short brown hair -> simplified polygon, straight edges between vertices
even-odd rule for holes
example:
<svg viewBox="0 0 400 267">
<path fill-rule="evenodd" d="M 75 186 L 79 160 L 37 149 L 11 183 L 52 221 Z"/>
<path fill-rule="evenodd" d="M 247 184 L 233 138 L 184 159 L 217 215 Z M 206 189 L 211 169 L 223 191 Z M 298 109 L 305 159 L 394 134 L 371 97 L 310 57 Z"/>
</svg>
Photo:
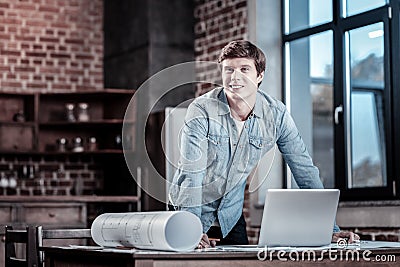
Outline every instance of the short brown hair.
<svg viewBox="0 0 400 267">
<path fill-rule="evenodd" d="M 232 41 L 227 44 L 221 51 L 220 55 L 218 59 L 218 63 L 220 63 L 224 60 L 230 58 L 248 58 L 254 60 L 257 73 L 258 76 L 265 71 L 266 63 L 266 59 L 264 53 L 256 46 L 249 41 L 241 40 Z"/>
</svg>

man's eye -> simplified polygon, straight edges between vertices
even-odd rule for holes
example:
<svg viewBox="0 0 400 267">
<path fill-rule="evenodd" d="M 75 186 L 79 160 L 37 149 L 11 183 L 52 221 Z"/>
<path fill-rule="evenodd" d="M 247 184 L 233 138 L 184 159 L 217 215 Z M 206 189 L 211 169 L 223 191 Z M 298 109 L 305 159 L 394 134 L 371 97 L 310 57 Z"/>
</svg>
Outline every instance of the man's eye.
<svg viewBox="0 0 400 267">
<path fill-rule="evenodd" d="M 245 73 L 248 72 L 249 72 L 250 69 L 248 67 L 245 67 L 241 68 L 241 71 Z"/>
<path fill-rule="evenodd" d="M 225 71 L 227 73 L 233 73 L 233 69 L 231 68 L 226 68 Z"/>
</svg>

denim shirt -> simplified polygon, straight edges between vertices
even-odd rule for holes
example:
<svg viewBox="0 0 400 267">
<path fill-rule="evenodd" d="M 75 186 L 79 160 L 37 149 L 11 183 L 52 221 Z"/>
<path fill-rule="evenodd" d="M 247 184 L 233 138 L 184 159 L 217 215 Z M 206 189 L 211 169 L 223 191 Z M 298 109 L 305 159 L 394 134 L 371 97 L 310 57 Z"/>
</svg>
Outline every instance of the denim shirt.
<svg viewBox="0 0 400 267">
<path fill-rule="evenodd" d="M 245 122 L 242 133 L 238 133 L 235 123 L 231 115 L 227 99 L 223 88 L 217 88 L 197 98 L 189 105 L 185 119 L 185 123 L 181 132 L 180 151 L 180 158 L 177 171 L 170 187 L 170 198 L 171 204 L 183 210 L 190 211 L 199 217 L 205 234 L 217 218 L 224 238 L 229 233 L 241 216 L 243 207 L 246 179 L 266 152 L 272 149 L 276 143 L 286 162 L 289 166 L 296 182 L 300 188 L 323 188 L 318 169 L 314 166 L 303 141 L 291 117 L 287 111 L 283 103 L 258 90 L 255 105 L 252 112 Z M 335 224 L 334 232 L 339 230 Z"/>
</svg>

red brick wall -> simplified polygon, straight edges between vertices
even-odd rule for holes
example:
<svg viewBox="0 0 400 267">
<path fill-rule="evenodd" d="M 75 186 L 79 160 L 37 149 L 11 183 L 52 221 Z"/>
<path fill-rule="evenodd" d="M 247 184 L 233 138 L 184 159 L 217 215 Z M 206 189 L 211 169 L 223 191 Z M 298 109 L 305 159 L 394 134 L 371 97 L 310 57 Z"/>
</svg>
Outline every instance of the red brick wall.
<svg viewBox="0 0 400 267">
<path fill-rule="evenodd" d="M 103 0 L 0 0 L 0 91 L 13 90 L 70 90 L 103 89 Z M 91 158 L 83 158 L 78 160 L 68 159 L 64 160 L 35 157 L 26 157 L 22 155 L 13 157 L 0 156 L 0 175 L 9 180 L 17 175 L 17 186 L 0 186 L 0 195 L 63 195 L 92 194 L 102 188 L 102 173 L 99 167 L 94 165 Z M 21 174 L 24 167 L 34 171 L 31 177 Z"/>
<path fill-rule="evenodd" d="M 22 0 L 16 1 L 0 0 L 0 90 L 12 89 L 55 90 L 70 90 L 103 89 L 103 0 Z"/>
<path fill-rule="evenodd" d="M 248 38 L 247 33 L 247 0 L 216 0 L 212 1 L 202 0 L 196 0 L 196 4 L 194 12 L 195 22 L 194 30 L 195 32 L 195 40 L 194 45 L 196 61 L 209 61 L 216 62 L 219 55 L 220 51 L 229 41 Z M 212 68 L 207 70 L 200 70 L 199 77 L 203 80 L 219 83 L 220 77 L 219 73 Z M 215 86 L 211 84 L 198 84 L 196 91 L 196 95 L 200 95 L 208 91 Z"/>
<path fill-rule="evenodd" d="M 59 159 L 44 158 L 40 156 L 0 156 L 0 172 L 1 178 L 5 179 L 9 182 L 6 186 L 0 182 L 0 195 L 16 195 L 27 196 L 50 195 L 91 195 L 97 193 L 101 193 L 103 186 L 103 174 L 99 166 L 95 164 L 92 158 L 87 156 L 73 156 L 64 158 L 61 162 Z M 16 178 L 16 185 L 12 185 L 11 180 Z"/>
</svg>

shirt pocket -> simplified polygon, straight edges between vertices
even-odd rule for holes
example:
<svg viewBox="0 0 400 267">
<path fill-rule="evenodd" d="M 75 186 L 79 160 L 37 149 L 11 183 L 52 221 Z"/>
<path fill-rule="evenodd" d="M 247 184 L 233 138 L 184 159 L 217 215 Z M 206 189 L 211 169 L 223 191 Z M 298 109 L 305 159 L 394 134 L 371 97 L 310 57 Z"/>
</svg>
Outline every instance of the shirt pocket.
<svg viewBox="0 0 400 267">
<path fill-rule="evenodd" d="M 227 160 L 229 152 L 229 137 L 225 136 L 217 135 L 213 135 L 209 134 L 207 137 L 208 141 L 208 156 L 207 154 L 208 160 L 208 168 L 211 168 L 217 174 L 222 175 L 224 172 L 226 168 L 227 164 Z"/>
<path fill-rule="evenodd" d="M 273 140 L 269 138 L 268 139 L 259 137 L 251 137 L 249 138 L 250 148 L 250 158 L 253 164 L 254 163 L 258 163 L 258 161 L 262 158 L 264 154 L 270 150 L 273 146 Z"/>
</svg>

